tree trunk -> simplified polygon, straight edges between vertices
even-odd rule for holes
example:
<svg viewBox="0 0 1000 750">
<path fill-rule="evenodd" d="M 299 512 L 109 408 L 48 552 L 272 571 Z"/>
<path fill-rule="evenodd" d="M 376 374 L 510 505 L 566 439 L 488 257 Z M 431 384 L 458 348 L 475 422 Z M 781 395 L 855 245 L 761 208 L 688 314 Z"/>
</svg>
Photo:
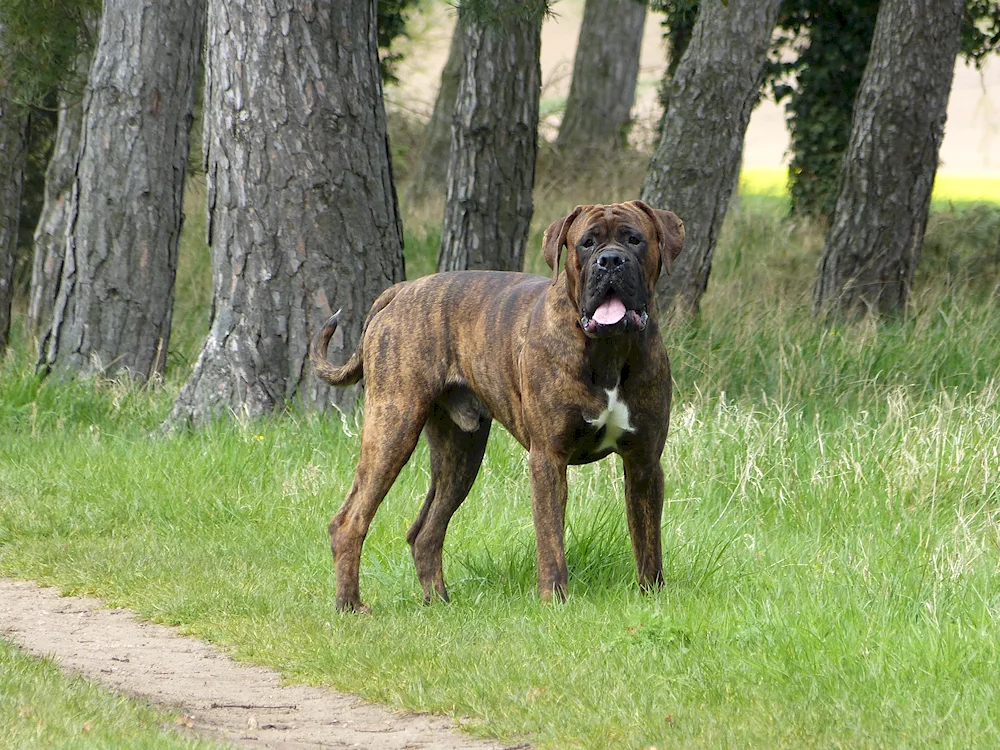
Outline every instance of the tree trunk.
<svg viewBox="0 0 1000 750">
<path fill-rule="evenodd" d="M 374 0 L 293 0 L 278 11 L 266 0 L 210 0 L 205 113 L 209 224 L 214 286 L 211 328 L 193 372 L 179 396 L 166 426 L 203 423 L 219 413 L 257 418 L 296 400 L 316 409 L 331 403 L 347 408 L 356 404 L 358 390 L 337 390 L 318 383 L 307 364 L 309 339 L 336 308 L 344 308 L 343 322 L 331 347 L 344 362 L 359 342 L 362 325 L 373 299 L 386 287 L 404 278 L 401 225 L 392 178 L 378 59 Z"/>
<path fill-rule="evenodd" d="M 685 247 L 668 276 L 661 277 L 657 292 L 661 310 L 690 314 L 696 313 L 706 288 L 717 238 L 738 178 L 745 134 L 752 109 L 758 100 L 766 58 L 781 0 L 730 0 L 727 7 L 717 0 L 702 3 L 690 42 L 668 87 L 668 107 L 664 116 L 661 136 L 646 176 L 641 198 L 651 205 L 673 211 L 686 223 Z"/>
<path fill-rule="evenodd" d="M 105 0 L 98 45 L 83 105 L 83 129 L 67 224 L 66 256 L 50 329 L 43 343 L 42 366 L 59 374 L 96 373 L 111 375 L 126 372 L 143 379 L 164 372 L 170 327 L 178 244 L 182 221 L 182 202 L 198 60 L 204 24 L 204 0 L 163 3 L 152 0 Z"/>
<path fill-rule="evenodd" d="M 58 294 L 65 254 L 67 220 L 76 171 L 83 120 L 82 102 L 79 95 L 73 92 L 63 93 L 60 97 L 60 104 L 54 149 L 46 170 L 44 203 L 34 235 L 34 256 L 27 314 L 27 329 L 29 334 L 43 340 L 47 337 Z M 76 71 L 86 77 L 93 51 L 86 46 L 77 59 Z"/>
<path fill-rule="evenodd" d="M 540 0 L 486 0 L 476 18 L 464 5 L 459 15 L 464 57 L 450 146 L 447 195 L 438 270 L 490 269 L 521 270 L 532 211 L 532 192 L 537 144 L 540 86 L 540 32 L 546 4 Z"/>
<path fill-rule="evenodd" d="M 850 138 L 841 169 L 837 200 L 814 291 L 814 305 L 818 312 L 847 314 L 895 314 L 904 310 L 917 262 L 926 224 L 962 26 L 964 0 L 883 0 L 878 14 L 871 51 L 855 105 Z"/>
<path fill-rule="evenodd" d="M 27 112 L 12 100 L 11 92 L 0 68 L 0 362 L 6 350 L 10 328 L 13 291 L 13 273 L 20 215 L 21 198 L 27 153 L 28 119 Z"/>
<path fill-rule="evenodd" d="M 440 85 L 431 118 L 427 125 L 424 143 L 420 153 L 418 165 L 410 186 L 408 197 L 412 203 L 423 202 L 436 193 L 445 191 L 452 126 L 463 62 L 462 33 L 457 25 L 451 39 L 448 57 L 441 75 Z"/>
<path fill-rule="evenodd" d="M 557 147 L 568 150 L 587 148 L 626 147 L 639 68 L 643 32 L 647 6 L 638 0 L 587 0 L 581 27 L 574 65 L 571 86 L 557 140 Z"/>
</svg>

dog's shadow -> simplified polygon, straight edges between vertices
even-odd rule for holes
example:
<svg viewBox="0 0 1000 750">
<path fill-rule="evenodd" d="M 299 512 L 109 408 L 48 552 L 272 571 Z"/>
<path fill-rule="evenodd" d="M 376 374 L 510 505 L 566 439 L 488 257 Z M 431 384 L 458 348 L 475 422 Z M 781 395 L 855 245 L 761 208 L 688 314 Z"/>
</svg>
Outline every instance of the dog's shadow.
<svg viewBox="0 0 1000 750">
<path fill-rule="evenodd" d="M 623 510 L 604 508 L 568 522 L 566 532 L 566 556 L 570 587 L 573 593 L 582 595 L 592 589 L 605 590 L 637 586 L 634 562 Z M 488 591 L 510 597 L 534 596 L 537 580 L 535 538 L 530 528 L 514 536 L 507 538 L 502 546 L 493 547 L 484 545 L 451 557 L 455 594 L 467 598 Z"/>
<path fill-rule="evenodd" d="M 602 510 L 567 525 L 566 554 L 571 596 L 603 595 L 613 591 L 638 591 L 634 559 L 623 513 L 619 514 L 612 510 Z M 535 539 L 528 528 L 524 533 L 510 538 L 499 548 L 484 547 L 452 557 L 455 593 L 465 599 L 494 593 L 506 597 L 534 597 L 537 578 Z M 679 540 L 664 536 L 664 580 L 667 588 L 698 591 L 704 594 L 716 586 L 721 573 L 723 579 L 731 581 L 742 576 L 750 562 L 733 549 L 734 542 L 742 537 L 741 530 L 719 535 L 709 540 Z"/>
</svg>

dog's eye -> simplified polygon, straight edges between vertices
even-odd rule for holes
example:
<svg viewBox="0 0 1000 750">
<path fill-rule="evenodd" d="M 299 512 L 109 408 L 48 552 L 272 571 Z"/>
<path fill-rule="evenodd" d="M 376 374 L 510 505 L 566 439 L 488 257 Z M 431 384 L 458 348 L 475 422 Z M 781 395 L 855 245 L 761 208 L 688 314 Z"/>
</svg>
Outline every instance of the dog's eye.
<svg viewBox="0 0 1000 750">
<path fill-rule="evenodd" d="M 588 249 L 594 247 L 594 242 L 593 238 L 586 238 L 581 244 L 581 246 Z"/>
<path fill-rule="evenodd" d="M 642 240 L 639 236 L 635 235 L 630 235 L 628 239 L 628 244 L 636 246 L 641 244 Z"/>
</svg>

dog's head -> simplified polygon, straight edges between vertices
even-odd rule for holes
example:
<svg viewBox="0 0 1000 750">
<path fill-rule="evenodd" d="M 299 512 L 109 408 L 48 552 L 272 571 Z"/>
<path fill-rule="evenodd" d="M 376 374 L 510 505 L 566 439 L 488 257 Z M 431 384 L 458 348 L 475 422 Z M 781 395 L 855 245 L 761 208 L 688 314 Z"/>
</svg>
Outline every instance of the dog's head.
<svg viewBox="0 0 1000 750">
<path fill-rule="evenodd" d="M 681 251 L 685 234 L 683 222 L 671 211 L 655 209 L 640 201 L 608 205 L 579 206 L 569 215 L 552 223 L 543 236 L 543 250 L 546 261 L 553 270 L 553 281 L 558 275 L 562 248 L 567 248 L 565 268 L 568 293 L 580 315 L 580 326 L 588 336 L 595 337 L 644 330 L 654 295 L 655 286 L 662 269 L 669 273 L 671 265 Z"/>
</svg>

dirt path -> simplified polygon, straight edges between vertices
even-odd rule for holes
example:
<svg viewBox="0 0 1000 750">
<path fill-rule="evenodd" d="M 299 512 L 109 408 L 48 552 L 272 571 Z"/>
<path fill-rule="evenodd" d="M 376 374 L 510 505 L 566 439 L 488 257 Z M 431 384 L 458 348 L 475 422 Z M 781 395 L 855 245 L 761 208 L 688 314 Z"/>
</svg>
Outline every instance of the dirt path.
<svg viewBox="0 0 1000 750">
<path fill-rule="evenodd" d="M 192 729 L 244 748 L 369 748 L 373 750 L 432 748 L 439 750 L 499 750 L 504 746 L 463 736 L 447 718 L 391 712 L 380 706 L 364 703 L 353 696 L 317 688 L 281 685 L 280 675 L 273 670 L 241 664 L 199 640 L 179 635 L 174 628 L 137 621 L 126 609 L 106 609 L 98 599 L 60 596 L 54 588 L 40 588 L 32 583 L 0 578 L 0 635 L 33 654 L 52 656 L 64 669 L 187 715 Z"/>
</svg>

